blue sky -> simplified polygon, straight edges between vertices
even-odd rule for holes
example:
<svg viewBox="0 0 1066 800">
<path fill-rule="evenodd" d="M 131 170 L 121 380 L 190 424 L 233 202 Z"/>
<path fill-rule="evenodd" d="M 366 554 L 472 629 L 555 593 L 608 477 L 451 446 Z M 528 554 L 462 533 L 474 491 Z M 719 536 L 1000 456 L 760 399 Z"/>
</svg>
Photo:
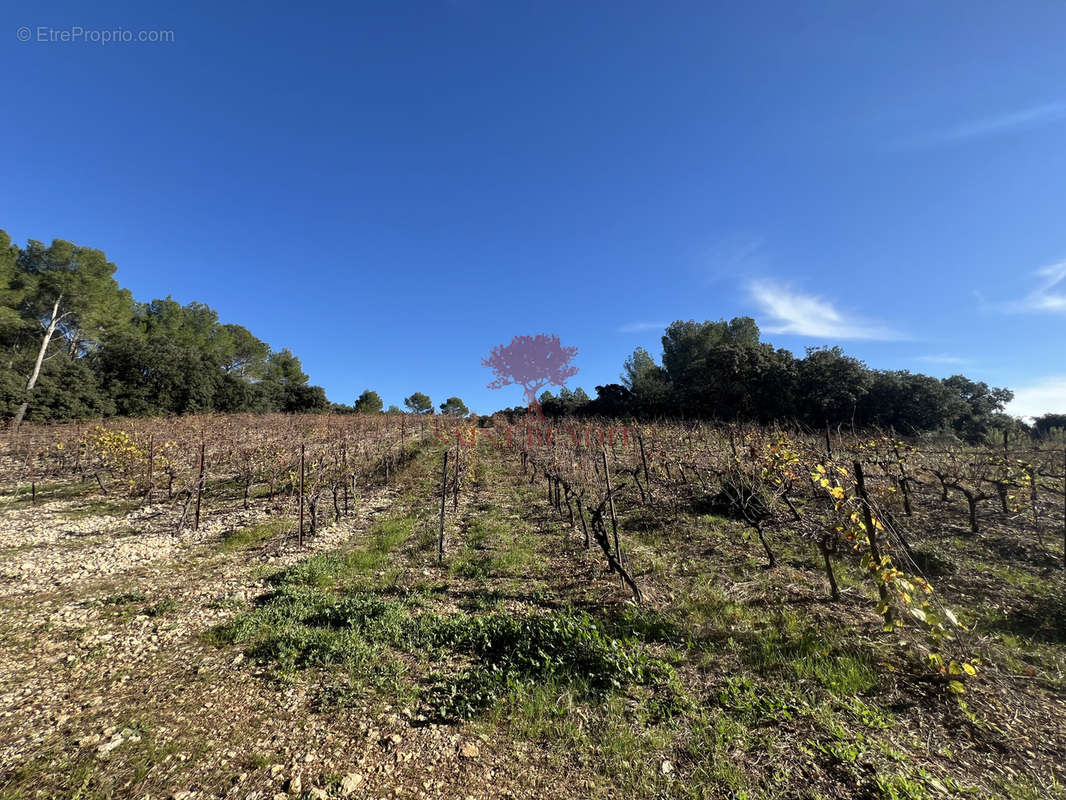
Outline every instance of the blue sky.
<svg viewBox="0 0 1066 800">
<path fill-rule="evenodd" d="M 519 388 L 489 391 L 481 357 L 516 334 L 555 333 L 579 349 L 577 387 L 616 381 L 624 357 L 640 344 L 658 356 L 664 323 L 754 315 L 768 341 L 801 353 L 807 345 L 838 344 L 876 368 L 904 368 L 944 376 L 959 372 L 1016 390 L 1015 413 L 1066 411 L 1066 52 L 1066 3 L 1022 2 L 625 3 L 515 2 L 500 0 L 282 5 L 55 3 L 45 1 L 6 12 L 0 55 L 6 105 L 0 148 L 6 190 L 0 197 L 0 224 L 18 241 L 59 237 L 104 249 L 138 300 L 167 295 L 205 302 L 277 347 L 290 346 L 333 401 L 349 402 L 370 386 L 392 404 L 418 389 L 438 402 L 456 393 L 478 412 L 521 403 Z M 46 41 L 77 25 L 84 30 L 173 31 L 171 43 Z"/>
</svg>

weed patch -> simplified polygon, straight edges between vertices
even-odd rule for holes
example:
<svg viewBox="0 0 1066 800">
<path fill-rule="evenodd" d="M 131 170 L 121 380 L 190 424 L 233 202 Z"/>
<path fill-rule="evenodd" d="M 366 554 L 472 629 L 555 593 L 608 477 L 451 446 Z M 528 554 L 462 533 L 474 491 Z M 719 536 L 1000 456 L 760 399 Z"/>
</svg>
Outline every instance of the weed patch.
<svg viewBox="0 0 1066 800">
<path fill-rule="evenodd" d="M 400 654 L 420 652 L 470 664 L 466 668 L 431 679 L 423 696 L 427 710 L 440 719 L 470 719 L 514 692 L 538 685 L 561 685 L 582 699 L 602 698 L 631 686 L 649 687 L 666 713 L 680 702 L 672 667 L 648 656 L 635 638 L 612 636 L 604 625 L 583 612 L 565 611 L 544 615 L 494 612 L 479 616 L 462 613 L 447 617 L 431 613 L 412 614 L 413 603 L 363 591 L 342 594 L 323 586 L 351 567 L 339 556 L 315 556 L 278 575 L 275 590 L 262 598 L 255 609 L 213 629 L 208 636 L 218 644 L 244 644 L 250 657 L 273 666 L 278 674 L 290 675 L 298 669 L 342 667 L 359 681 L 397 674 L 396 659 Z"/>
<path fill-rule="evenodd" d="M 519 688 L 542 684 L 564 684 L 581 699 L 600 698 L 633 685 L 648 686 L 664 691 L 669 702 L 676 702 L 678 698 L 671 696 L 673 672 L 669 665 L 648 656 L 635 640 L 614 638 L 607 633 L 603 625 L 583 612 L 563 611 L 544 615 L 492 613 L 484 616 L 457 615 L 421 626 L 431 645 L 446 647 L 473 659 L 473 666 L 434 688 L 428 699 L 430 707 L 442 718 L 470 718 Z"/>
<path fill-rule="evenodd" d="M 284 519 L 266 521 L 252 526 L 224 532 L 217 548 L 220 552 L 233 552 L 250 548 L 282 535 L 292 527 L 292 521 Z"/>
</svg>

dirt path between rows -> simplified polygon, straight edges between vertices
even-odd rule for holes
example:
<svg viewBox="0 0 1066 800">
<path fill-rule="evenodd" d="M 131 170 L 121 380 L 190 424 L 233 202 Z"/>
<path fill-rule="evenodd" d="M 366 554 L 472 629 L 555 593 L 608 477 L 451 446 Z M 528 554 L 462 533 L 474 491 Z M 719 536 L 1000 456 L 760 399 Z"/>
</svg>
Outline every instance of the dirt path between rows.
<svg viewBox="0 0 1066 800">
<path fill-rule="evenodd" d="M 265 591 L 263 577 L 315 553 L 357 546 L 377 519 L 392 512 L 397 490 L 380 488 L 364 499 L 358 513 L 322 530 L 301 549 L 292 536 L 233 551 L 220 546 L 225 532 L 272 520 L 266 507 L 210 509 L 199 531 L 175 532 L 180 511 L 161 505 L 114 516 L 87 514 L 85 501 L 54 501 L 35 507 L 0 510 L 0 797 L 261 798 L 346 796 L 361 797 L 459 797 L 564 796 L 580 790 L 552 777 L 523 743 L 492 743 L 469 727 L 438 725 L 419 720 L 412 709 L 382 705 L 323 709 L 310 686 L 271 680 L 235 648 L 221 648 L 204 640 L 203 633 L 237 613 Z M 463 495 L 454 527 L 464 530 L 478 511 L 481 494 Z"/>
</svg>

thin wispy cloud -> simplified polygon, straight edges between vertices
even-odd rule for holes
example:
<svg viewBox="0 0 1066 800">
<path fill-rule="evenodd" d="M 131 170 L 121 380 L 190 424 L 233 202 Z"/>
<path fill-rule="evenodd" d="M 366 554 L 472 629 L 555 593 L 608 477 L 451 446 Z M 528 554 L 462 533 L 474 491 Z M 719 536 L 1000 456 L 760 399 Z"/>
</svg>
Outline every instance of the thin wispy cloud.
<svg viewBox="0 0 1066 800">
<path fill-rule="evenodd" d="M 803 294 L 766 280 L 757 280 L 749 283 L 748 288 L 752 297 L 770 321 L 770 325 L 759 325 L 768 333 L 801 335 L 829 340 L 898 340 L 904 338 L 897 332 L 883 325 L 860 320 L 839 311 L 828 301 L 813 295 Z"/>
<path fill-rule="evenodd" d="M 762 239 L 755 236 L 738 234 L 721 238 L 708 248 L 701 256 L 701 261 L 707 265 L 707 274 L 712 281 L 725 280 L 733 280 L 737 274 L 756 274 L 765 271 L 767 258 L 766 248 Z"/>
<path fill-rule="evenodd" d="M 1006 410 L 1011 415 L 1023 417 L 1036 417 L 1048 413 L 1066 413 L 1066 375 L 1045 377 L 1032 384 L 1014 389 L 1014 399 L 1007 405 Z"/>
<path fill-rule="evenodd" d="M 669 323 L 663 322 L 633 322 L 616 328 L 618 333 L 632 333 L 643 332 L 656 329 L 665 330 Z"/>
<path fill-rule="evenodd" d="M 987 138 L 1033 128 L 1066 120 L 1066 102 L 1056 102 L 1026 108 L 969 121 L 953 126 L 927 132 L 901 142 L 898 146 L 916 148 L 945 145 L 983 138 Z"/>
<path fill-rule="evenodd" d="M 1043 268 L 1035 272 L 1036 284 L 1024 298 L 1001 305 L 1002 310 L 1015 313 L 1036 312 L 1066 312 L 1066 260 Z"/>
</svg>

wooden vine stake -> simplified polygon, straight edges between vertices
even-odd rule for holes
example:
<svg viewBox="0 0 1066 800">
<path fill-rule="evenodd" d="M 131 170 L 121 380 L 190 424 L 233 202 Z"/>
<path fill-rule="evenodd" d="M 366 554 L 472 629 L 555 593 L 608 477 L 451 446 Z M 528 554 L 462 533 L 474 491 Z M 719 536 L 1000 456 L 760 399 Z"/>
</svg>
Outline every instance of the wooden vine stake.
<svg viewBox="0 0 1066 800">
<path fill-rule="evenodd" d="M 457 429 L 456 434 L 456 450 L 454 470 L 453 505 L 453 510 L 457 511 L 459 498 L 460 476 L 461 455 L 460 448 L 460 433 Z"/>
<path fill-rule="evenodd" d="M 301 443 L 300 453 L 299 476 L 299 523 L 298 540 L 301 547 L 304 545 L 304 492 L 305 470 L 305 444 Z"/>
<path fill-rule="evenodd" d="M 201 434 L 201 442 L 199 462 L 199 474 L 197 484 L 194 524 L 194 530 L 199 530 L 202 493 L 204 485 L 205 465 L 205 444 L 203 438 L 203 434 Z"/>
<path fill-rule="evenodd" d="M 608 495 L 608 499 L 612 525 L 613 542 L 616 556 L 620 566 L 625 567 L 625 559 L 620 544 L 617 526 L 616 514 L 613 496 L 613 491 L 608 464 L 606 449 L 604 448 L 601 452 Z"/>
<path fill-rule="evenodd" d="M 349 488 L 347 461 L 347 439 L 342 441 L 342 472 L 343 494 L 343 513 L 346 518 L 349 514 Z"/>
<path fill-rule="evenodd" d="M 448 459 L 449 453 L 447 449 L 444 452 L 444 457 L 442 470 L 441 491 L 440 517 L 438 541 L 438 563 L 442 563 L 443 559 L 444 549 L 445 512 L 447 495 L 447 477 Z"/>
<path fill-rule="evenodd" d="M 872 516 L 870 500 L 866 488 L 861 463 L 857 460 L 853 462 L 856 487 L 860 497 L 871 556 L 879 571 L 881 564 L 881 556 L 879 547 L 877 543 L 876 530 Z M 886 608 L 884 616 L 887 623 L 891 618 L 891 608 L 888 602 L 888 595 L 886 586 L 880 579 L 875 577 L 881 602 Z"/>
<path fill-rule="evenodd" d="M 653 502 L 652 498 L 650 481 L 646 455 L 644 442 L 642 434 L 638 433 L 638 440 L 644 477 L 648 503 L 649 505 Z"/>
<path fill-rule="evenodd" d="M 154 474 L 154 434 L 149 434 L 148 461 L 148 473 L 146 497 L 146 501 L 147 505 L 151 505 L 153 488 Z"/>
<path fill-rule="evenodd" d="M 898 447 L 894 446 L 900 477 L 898 481 L 902 495 L 905 515 L 910 516 L 913 514 L 909 488 L 910 479 L 906 472 L 903 460 L 900 456 Z"/>
<path fill-rule="evenodd" d="M 31 504 L 35 506 L 36 504 L 36 483 L 33 468 L 33 439 L 29 439 L 27 459 L 27 471 L 31 484 Z"/>
</svg>

